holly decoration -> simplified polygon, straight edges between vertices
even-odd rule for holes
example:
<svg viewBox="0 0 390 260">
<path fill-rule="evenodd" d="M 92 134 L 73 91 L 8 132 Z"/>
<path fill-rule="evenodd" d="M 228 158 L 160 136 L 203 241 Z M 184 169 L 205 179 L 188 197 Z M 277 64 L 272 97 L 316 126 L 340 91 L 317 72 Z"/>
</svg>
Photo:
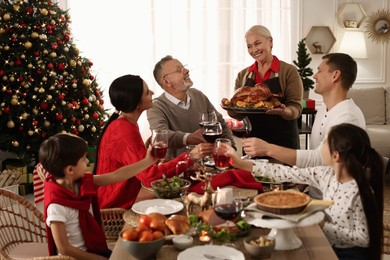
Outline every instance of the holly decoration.
<svg viewBox="0 0 390 260">
<path fill-rule="evenodd" d="M 103 106 L 102 93 L 94 77 L 91 73 L 92 62 L 86 58 L 79 56 L 80 52 L 72 41 L 71 33 L 69 28 L 70 16 L 67 12 L 60 9 L 56 3 L 48 0 L 6 0 L 0 2 L 0 120 L 0 150 L 11 152 L 27 163 L 36 163 L 40 144 L 51 135 L 64 132 L 78 135 L 86 140 L 90 146 L 95 146 L 107 113 Z"/>
</svg>

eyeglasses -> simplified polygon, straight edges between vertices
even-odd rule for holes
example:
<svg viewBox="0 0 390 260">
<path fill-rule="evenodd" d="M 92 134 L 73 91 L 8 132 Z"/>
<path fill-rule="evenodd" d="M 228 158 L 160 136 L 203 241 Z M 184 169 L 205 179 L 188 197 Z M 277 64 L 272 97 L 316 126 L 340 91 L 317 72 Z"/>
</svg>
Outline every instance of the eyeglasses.
<svg viewBox="0 0 390 260">
<path fill-rule="evenodd" d="M 188 65 L 184 65 L 182 66 L 178 69 L 170 73 L 165 74 L 162 78 L 164 78 L 169 75 L 176 73 L 183 73 L 184 69 L 186 69 L 186 66 Z"/>
</svg>

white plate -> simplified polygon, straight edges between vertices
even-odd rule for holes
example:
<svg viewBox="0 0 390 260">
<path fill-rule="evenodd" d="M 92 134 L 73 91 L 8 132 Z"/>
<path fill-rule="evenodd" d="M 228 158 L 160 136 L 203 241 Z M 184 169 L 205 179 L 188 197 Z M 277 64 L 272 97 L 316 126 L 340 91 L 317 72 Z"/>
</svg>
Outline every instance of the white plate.
<svg viewBox="0 0 390 260">
<path fill-rule="evenodd" d="M 204 260 L 208 260 L 211 258 L 205 258 L 204 254 L 216 257 L 215 259 L 238 260 L 245 260 L 244 254 L 236 249 L 232 248 L 232 247 L 213 245 L 203 245 L 201 246 L 197 246 L 189 248 L 180 253 L 179 254 L 177 260 L 186 260 L 191 259 Z"/>
<path fill-rule="evenodd" d="M 139 214 L 144 214 L 146 215 L 150 213 L 155 212 L 165 215 L 169 215 L 180 211 L 184 208 L 183 204 L 177 201 L 168 199 L 153 199 L 151 200 L 146 200 L 138 202 L 134 204 L 133 203 L 132 210 L 135 212 Z"/>
</svg>

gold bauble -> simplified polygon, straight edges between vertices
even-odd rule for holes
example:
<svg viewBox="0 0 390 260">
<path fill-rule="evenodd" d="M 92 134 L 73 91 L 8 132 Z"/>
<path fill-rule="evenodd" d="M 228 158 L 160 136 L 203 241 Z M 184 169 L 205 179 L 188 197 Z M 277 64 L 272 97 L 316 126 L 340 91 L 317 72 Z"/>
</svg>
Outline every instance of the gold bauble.
<svg viewBox="0 0 390 260">
<path fill-rule="evenodd" d="M 16 81 L 15 80 L 15 77 L 13 76 L 12 76 L 8 79 L 12 82 Z"/>
<path fill-rule="evenodd" d="M 87 120 L 88 120 L 90 116 L 88 115 L 90 114 L 85 114 L 84 118 Z"/>
<path fill-rule="evenodd" d="M 5 13 L 3 16 L 3 18 L 6 22 L 7 21 L 11 19 L 11 17 L 9 13 Z"/>
<path fill-rule="evenodd" d="M 50 121 L 46 120 L 44 122 L 44 126 L 47 128 L 49 128 L 51 124 Z"/>
<path fill-rule="evenodd" d="M 14 106 L 18 105 L 19 102 L 17 98 L 12 98 L 10 103 L 12 103 L 10 104 Z"/>
<path fill-rule="evenodd" d="M 55 58 L 57 57 L 57 53 L 55 52 L 51 52 L 50 55 L 50 57 Z"/>
<path fill-rule="evenodd" d="M 41 89 L 40 87 L 38 92 L 41 93 L 41 94 L 45 92 L 45 89 L 41 87 Z"/>
<path fill-rule="evenodd" d="M 82 82 L 83 85 L 88 86 L 89 86 L 89 80 L 88 79 L 84 79 Z"/>
<path fill-rule="evenodd" d="M 32 47 L 32 43 L 28 41 L 24 44 L 24 45 L 26 49 L 30 49 Z"/>
<path fill-rule="evenodd" d="M 14 6 L 13 4 L 13 7 L 14 11 L 18 12 L 20 8 L 20 5 L 15 4 Z"/>
<path fill-rule="evenodd" d="M 37 108 L 33 108 L 32 111 L 34 115 L 37 115 L 39 111 Z"/>
<path fill-rule="evenodd" d="M 76 62 L 75 60 L 71 60 L 70 59 L 69 64 L 71 67 L 75 67 L 77 63 Z"/>
<path fill-rule="evenodd" d="M 15 127 L 15 123 L 11 120 L 7 122 L 7 127 L 10 128 L 14 128 Z"/>
<path fill-rule="evenodd" d="M 38 38 L 39 36 L 40 35 L 36 32 L 32 32 L 31 34 L 31 38 Z"/>
<path fill-rule="evenodd" d="M 40 14 L 44 16 L 46 16 L 48 14 L 48 10 L 44 8 L 40 10 Z"/>
<path fill-rule="evenodd" d="M 29 69 L 32 69 L 34 67 L 33 64 L 30 63 L 27 65 Z"/>
<path fill-rule="evenodd" d="M 9 51 L 10 47 L 7 45 L 8 46 L 4 46 L 4 49 L 5 51 Z"/>
<path fill-rule="evenodd" d="M 83 125 L 79 125 L 77 128 L 79 132 L 83 132 L 84 130 L 84 126 Z"/>
<path fill-rule="evenodd" d="M 24 120 L 26 120 L 28 116 L 28 113 L 24 112 L 23 114 L 22 112 L 21 118 Z"/>
<path fill-rule="evenodd" d="M 24 100 L 23 99 L 20 103 L 23 105 L 26 105 L 26 101 Z"/>
<path fill-rule="evenodd" d="M 34 133 L 32 130 L 29 130 L 28 133 L 28 135 L 32 136 Z"/>
<path fill-rule="evenodd" d="M 15 147 L 18 147 L 19 145 L 18 141 L 12 141 L 12 145 Z"/>
<path fill-rule="evenodd" d="M 5 29 L 1 27 L 0 30 L 0 34 L 3 34 L 5 31 Z"/>
<path fill-rule="evenodd" d="M 91 129 L 92 132 L 96 132 L 96 127 L 94 125 Z"/>
</svg>

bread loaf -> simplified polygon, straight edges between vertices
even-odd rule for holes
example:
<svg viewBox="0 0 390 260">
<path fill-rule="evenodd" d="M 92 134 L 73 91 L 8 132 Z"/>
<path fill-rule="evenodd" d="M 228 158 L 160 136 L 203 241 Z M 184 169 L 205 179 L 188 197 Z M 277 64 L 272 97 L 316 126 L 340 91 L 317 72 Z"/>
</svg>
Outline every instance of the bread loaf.
<svg viewBox="0 0 390 260">
<path fill-rule="evenodd" d="M 168 218 L 165 222 L 165 223 L 172 232 L 173 234 L 178 235 L 183 234 L 190 228 L 190 224 L 189 220 L 186 216 L 180 215 L 172 215 L 172 216 Z"/>
</svg>

